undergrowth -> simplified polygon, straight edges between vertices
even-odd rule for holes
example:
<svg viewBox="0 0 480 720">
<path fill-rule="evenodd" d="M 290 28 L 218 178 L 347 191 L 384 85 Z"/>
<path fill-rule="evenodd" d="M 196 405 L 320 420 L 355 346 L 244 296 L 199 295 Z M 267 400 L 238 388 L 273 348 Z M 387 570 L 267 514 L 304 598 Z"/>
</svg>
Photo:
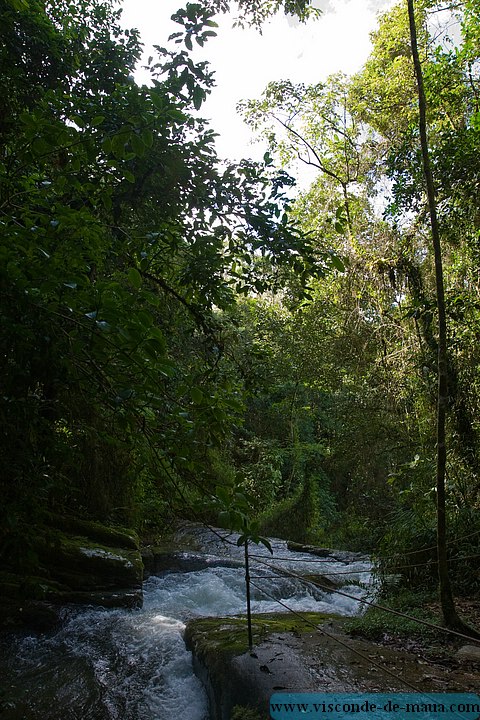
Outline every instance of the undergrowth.
<svg viewBox="0 0 480 720">
<path fill-rule="evenodd" d="M 393 596 L 381 597 L 378 604 L 403 614 L 399 615 L 371 606 L 362 616 L 353 618 L 347 621 L 345 628 L 350 634 L 364 637 L 370 640 L 383 640 L 387 636 L 406 637 L 426 641 L 438 639 L 440 631 L 417 622 L 416 619 L 439 626 L 439 616 L 427 605 L 435 601 L 435 595 L 430 592 L 421 592 L 403 591 Z"/>
</svg>

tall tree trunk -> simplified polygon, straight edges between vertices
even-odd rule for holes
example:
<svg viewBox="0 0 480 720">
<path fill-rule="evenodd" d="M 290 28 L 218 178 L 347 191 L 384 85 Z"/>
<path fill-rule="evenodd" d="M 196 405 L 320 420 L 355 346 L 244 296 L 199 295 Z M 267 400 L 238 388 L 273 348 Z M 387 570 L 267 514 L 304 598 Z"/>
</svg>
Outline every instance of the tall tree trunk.
<svg viewBox="0 0 480 720">
<path fill-rule="evenodd" d="M 447 559 L 445 489 L 446 461 L 447 457 L 445 424 L 448 398 L 447 329 L 442 256 L 435 193 L 428 144 L 426 113 L 426 101 L 422 68 L 419 56 L 415 18 L 414 0 L 407 0 L 410 30 L 411 49 L 417 83 L 419 112 L 419 130 L 424 174 L 427 193 L 435 267 L 438 331 L 438 371 L 437 414 L 437 453 L 436 476 L 437 508 L 437 549 L 440 602 L 445 625 L 450 628 L 468 634 L 477 635 L 461 621 L 457 614 L 450 583 Z"/>
</svg>

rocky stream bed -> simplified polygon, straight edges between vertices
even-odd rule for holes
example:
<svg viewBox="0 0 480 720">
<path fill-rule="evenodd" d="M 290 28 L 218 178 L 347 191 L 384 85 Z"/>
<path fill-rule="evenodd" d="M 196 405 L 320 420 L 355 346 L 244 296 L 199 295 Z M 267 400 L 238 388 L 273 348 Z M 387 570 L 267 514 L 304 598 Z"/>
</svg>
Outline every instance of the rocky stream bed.
<svg viewBox="0 0 480 720">
<path fill-rule="evenodd" d="M 245 617 L 245 592 L 242 550 L 204 529 L 185 526 L 176 536 L 174 547 L 148 548 L 141 557 L 134 535 L 76 526 L 46 530 L 46 539 L 40 548 L 38 573 L 22 583 L 12 571 L 3 576 L 3 632 L 0 639 L 0 720 L 230 720 L 234 706 L 255 708 L 263 719 L 268 717 L 268 700 L 273 691 L 349 692 L 407 691 L 415 687 L 419 692 L 476 691 L 480 688 L 480 659 L 473 651 L 432 660 L 419 645 L 404 649 L 386 636 L 376 643 L 349 636 L 344 624 L 362 608 L 358 600 L 372 590 L 368 557 L 323 549 L 287 546 L 283 541 L 274 541 L 275 567 L 267 551 L 252 551 L 252 573 L 265 590 L 253 590 L 253 648 L 249 650 Z M 322 590 L 291 575 L 321 578 Z M 141 571 L 145 573 L 142 608 Z M 339 583 L 349 597 L 337 593 Z M 29 587 L 38 595 L 28 597 Z"/>
</svg>

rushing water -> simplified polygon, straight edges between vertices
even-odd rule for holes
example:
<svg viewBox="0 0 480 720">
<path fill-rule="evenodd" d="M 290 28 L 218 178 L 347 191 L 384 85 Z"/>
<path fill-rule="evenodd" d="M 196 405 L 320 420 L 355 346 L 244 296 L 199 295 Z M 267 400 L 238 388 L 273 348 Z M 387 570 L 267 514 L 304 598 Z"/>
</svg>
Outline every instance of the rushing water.
<svg viewBox="0 0 480 720">
<path fill-rule="evenodd" d="M 1 683 L 0 720 L 178 720 L 208 720 L 207 700 L 201 683 L 193 673 L 191 655 L 183 644 L 183 629 L 188 618 L 240 614 L 245 612 L 245 582 L 241 548 L 221 542 L 217 536 L 197 528 L 194 537 L 211 566 L 191 572 L 172 572 L 148 578 L 144 586 L 144 607 L 140 610 L 108 610 L 96 608 L 69 608 L 64 610 L 64 622 L 60 630 L 52 634 L 19 636 L 1 647 L 0 670 Z M 252 610 L 257 613 L 283 611 L 271 596 L 294 609 L 354 615 L 361 605 L 355 600 L 335 593 L 325 593 L 288 575 L 278 573 L 266 564 L 299 574 L 331 576 L 340 572 L 343 581 L 369 583 L 370 563 L 361 558 L 348 562 L 331 558 L 316 558 L 306 554 L 289 552 L 282 541 L 275 541 L 273 560 L 266 549 L 252 549 L 251 570 L 254 582 L 268 592 L 268 596 L 252 586 Z M 366 591 L 354 583 L 341 589 L 359 598 Z"/>
</svg>

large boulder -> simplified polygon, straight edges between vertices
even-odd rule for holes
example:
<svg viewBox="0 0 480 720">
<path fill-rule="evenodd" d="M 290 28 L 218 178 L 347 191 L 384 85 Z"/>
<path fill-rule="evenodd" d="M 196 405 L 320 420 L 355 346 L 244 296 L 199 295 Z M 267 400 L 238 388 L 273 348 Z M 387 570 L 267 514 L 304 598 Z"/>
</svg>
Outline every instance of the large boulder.
<svg viewBox="0 0 480 720">
<path fill-rule="evenodd" d="M 210 715 L 213 720 L 230 720 L 234 706 L 253 709 L 264 720 L 269 717 L 268 708 L 271 695 L 278 692 L 309 692 L 382 693 L 405 692 L 405 688 L 415 686 L 426 692 L 476 692 L 478 688 L 478 673 L 475 665 L 469 672 L 420 659 L 417 653 L 377 644 L 361 638 L 351 638 L 344 629 L 349 618 L 302 612 L 302 616 L 289 614 L 254 615 L 252 623 L 253 637 L 252 652 L 248 646 L 246 619 L 242 617 L 212 618 L 193 620 L 186 625 L 185 638 L 187 645 L 192 651 L 195 671 L 206 687 L 210 702 Z M 478 655 L 470 647 L 458 655 L 473 661 Z"/>
<path fill-rule="evenodd" d="M 41 568 L 48 578 L 61 583 L 71 589 L 81 591 L 105 591 L 123 588 L 140 589 L 143 577 L 143 565 L 139 550 L 119 545 L 117 540 L 115 544 L 106 544 L 96 541 L 85 535 L 68 535 L 56 529 L 45 533 L 36 550 Z"/>
<path fill-rule="evenodd" d="M 287 544 L 287 548 L 292 552 L 300 552 L 309 554 L 324 558 L 329 558 L 335 561 L 347 564 L 359 561 L 366 561 L 370 558 L 366 554 L 358 552 L 338 550 L 288 541 Z"/>
<path fill-rule="evenodd" d="M 230 558 L 220 558 L 216 556 L 190 551 L 173 550 L 167 547 L 157 546 L 151 546 L 142 549 L 142 557 L 144 568 L 144 574 L 147 578 L 150 574 L 160 575 L 164 573 L 192 572 L 202 570 L 213 567 L 243 567 L 243 561 Z"/>
<path fill-rule="evenodd" d="M 186 626 L 185 641 L 188 648 L 192 650 L 194 670 L 206 688 L 210 705 L 210 717 L 214 720 L 229 720 L 234 706 L 249 707 L 259 712 L 261 718 L 268 718 L 269 697 L 279 690 L 312 691 L 316 689 L 315 678 L 306 668 L 299 655 L 286 641 L 286 637 L 296 637 L 311 632 L 312 627 L 296 617 L 284 614 L 267 614 L 252 616 L 253 651 L 249 651 L 246 619 L 242 617 L 207 618 L 190 621 Z M 304 613 L 305 617 L 315 625 L 333 617 L 318 613 Z"/>
<path fill-rule="evenodd" d="M 51 516 L 46 523 L 35 529 L 36 545 L 28 548 L 30 560 L 28 569 L 8 565 L 0 577 L 0 609 L 3 627 L 17 627 L 25 624 L 42 630 L 47 624 L 55 622 L 56 614 L 51 610 L 51 606 L 66 603 L 83 603 L 114 607 L 140 607 L 142 602 L 143 565 L 137 537 L 133 531 L 105 526 L 98 522 Z"/>
</svg>

